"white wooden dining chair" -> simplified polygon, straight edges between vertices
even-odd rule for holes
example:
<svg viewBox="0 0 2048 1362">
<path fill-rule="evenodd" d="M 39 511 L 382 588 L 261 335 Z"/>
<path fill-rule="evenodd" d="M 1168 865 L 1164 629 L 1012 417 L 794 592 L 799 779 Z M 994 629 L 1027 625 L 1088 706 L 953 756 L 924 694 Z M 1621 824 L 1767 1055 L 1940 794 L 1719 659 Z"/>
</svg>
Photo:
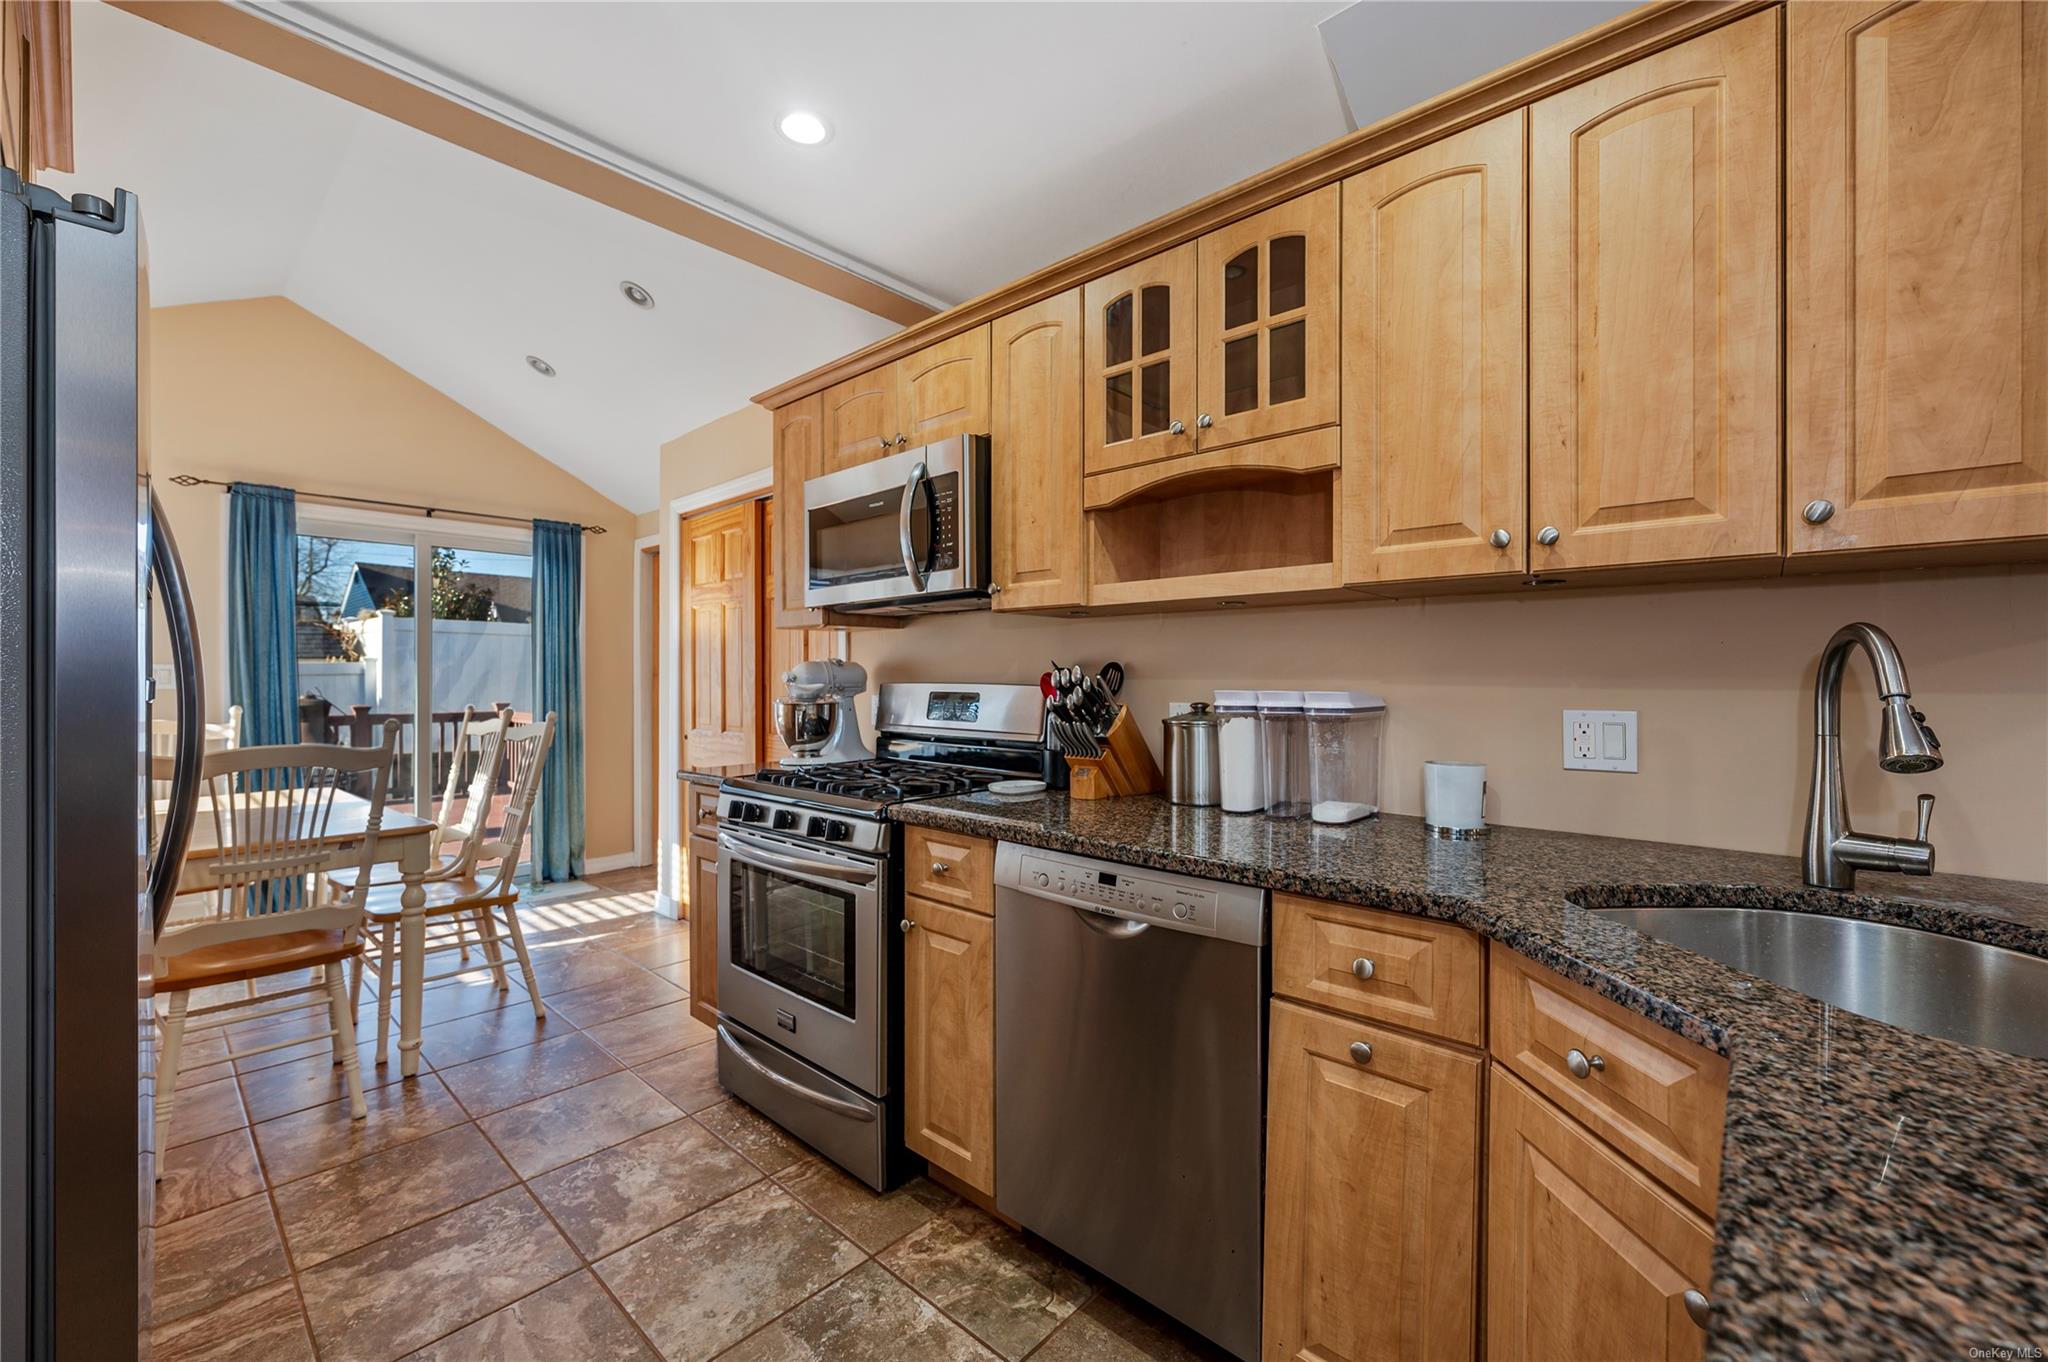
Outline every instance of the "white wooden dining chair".
<svg viewBox="0 0 2048 1362">
<path fill-rule="evenodd" d="M 367 880 L 383 818 L 399 726 L 387 720 L 379 747 L 288 745 L 227 749 L 204 754 L 201 795 L 213 824 L 213 855 L 189 857 L 180 882 L 182 912 L 156 937 L 153 996 L 164 1004 L 157 1017 L 163 1040 L 155 1093 L 156 1148 L 165 1149 L 187 1036 L 265 1018 L 307 1013 L 324 993 L 328 1028 L 236 1051 L 237 1058 L 330 1038 L 355 1120 L 366 1116 L 353 1024 L 353 1006 L 341 966 L 360 952 Z M 314 982 L 191 1007 L 194 992 L 306 970 L 313 970 Z M 345 843 L 330 841 L 336 794 L 352 787 L 368 800 L 364 829 Z M 346 869 L 364 888 L 337 890 L 334 875 Z"/>
<path fill-rule="evenodd" d="M 550 711 L 541 722 L 507 725 L 502 737 L 502 754 L 513 784 L 498 835 L 485 841 L 481 829 L 479 862 L 494 861 L 495 868 L 485 873 L 474 862 L 468 872 L 425 882 L 427 934 L 420 960 L 411 967 L 399 959 L 403 884 L 371 884 L 366 900 L 365 955 L 356 963 L 358 995 L 361 972 L 374 967 L 377 979 L 377 1062 L 384 1062 L 395 974 L 408 967 L 417 969 L 419 988 L 465 974 L 465 965 L 429 974 L 427 958 L 466 950 L 471 929 L 476 932 L 498 990 L 510 988 L 499 937 L 500 927 L 510 944 L 537 1019 L 546 1015 L 517 912 L 520 889 L 515 879 L 523 843 L 557 723 L 557 715 Z M 356 881 L 346 874 L 336 877 L 337 889 L 343 890 Z"/>
<path fill-rule="evenodd" d="M 481 715 L 471 706 L 465 708 L 453 746 L 449 749 L 448 772 L 436 811 L 429 847 L 435 863 L 426 873 L 427 880 L 457 878 L 473 873 L 484 851 L 489 814 L 503 773 L 505 735 L 512 722 L 509 709 Z M 372 886 L 401 883 L 401 878 L 391 866 L 373 868 Z"/>
</svg>

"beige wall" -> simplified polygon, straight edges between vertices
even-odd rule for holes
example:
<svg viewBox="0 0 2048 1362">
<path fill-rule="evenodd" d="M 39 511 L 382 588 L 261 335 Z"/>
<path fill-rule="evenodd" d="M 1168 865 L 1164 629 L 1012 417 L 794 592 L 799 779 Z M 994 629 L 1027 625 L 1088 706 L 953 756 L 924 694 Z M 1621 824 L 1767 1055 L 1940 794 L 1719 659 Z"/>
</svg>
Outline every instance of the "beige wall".
<svg viewBox="0 0 2048 1362">
<path fill-rule="evenodd" d="M 586 856 L 593 859 L 632 852 L 632 563 L 635 516 L 468 410 L 286 299 L 271 297 L 153 310 L 150 321 L 151 467 L 194 589 L 204 649 L 209 709 L 217 715 L 226 708 L 223 493 L 217 487 L 178 488 L 167 481 L 174 474 L 275 483 L 309 494 L 338 493 L 445 504 L 527 518 L 537 515 L 604 525 L 610 533 L 585 537 Z"/>
<path fill-rule="evenodd" d="M 896 632 L 856 632 L 853 652 L 877 683 L 895 679 L 1033 681 L 1050 661 L 1124 661 L 1131 675 L 1126 689 L 1157 755 L 1166 703 L 1237 686 L 1364 688 L 1385 694 L 1389 705 L 1382 802 L 1393 813 L 1420 813 L 1420 763 L 1432 757 L 1488 763 L 1487 818 L 1500 823 L 1794 854 L 1811 762 L 1811 693 L 1818 651 L 1839 624 L 1863 618 L 1888 629 L 1902 649 L 1918 704 L 1943 742 L 1948 766 L 1925 777 L 1886 776 L 1875 768 L 1877 721 L 1868 665 L 1851 661 L 1843 728 L 1851 810 L 1864 831 L 1910 835 L 1917 792 L 1939 796 L 1933 832 L 1942 870 L 2048 881 L 2048 569 L 1913 573 L 1679 588 L 1587 591 L 1112 618 L 933 617 Z M 1562 708 L 1639 710 L 1641 772 L 1621 774 L 1561 770 Z"/>
<path fill-rule="evenodd" d="M 664 443 L 660 449 L 660 506 L 664 511 L 674 499 L 767 468 L 771 462 L 772 417 L 765 409 L 750 405 Z"/>
</svg>

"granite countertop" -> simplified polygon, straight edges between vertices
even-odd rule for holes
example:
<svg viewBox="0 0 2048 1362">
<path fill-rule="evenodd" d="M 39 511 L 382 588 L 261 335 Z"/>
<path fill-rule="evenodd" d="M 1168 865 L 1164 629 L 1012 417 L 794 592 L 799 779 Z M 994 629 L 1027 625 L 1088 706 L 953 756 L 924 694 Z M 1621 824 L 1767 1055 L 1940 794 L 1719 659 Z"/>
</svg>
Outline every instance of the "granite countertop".
<svg viewBox="0 0 2048 1362">
<path fill-rule="evenodd" d="M 678 769 L 678 775 L 681 779 L 695 783 L 717 784 L 728 778 L 738 779 L 752 776 L 760 767 L 761 763 L 750 762 L 726 765 L 685 766 Z"/>
<path fill-rule="evenodd" d="M 1449 920 L 1471 928 L 1730 1058 L 1731 1070 L 1717 1220 L 1709 1357 L 1969 1356 L 1971 1347 L 2048 1347 L 2048 1063 L 1921 1036 L 1810 998 L 1584 911 L 1573 899 L 1595 906 L 1732 903 L 1819 911 L 1909 925 L 2048 956 L 2048 886 L 1944 874 L 1921 880 L 1866 872 L 1853 895 L 1805 888 L 1795 858 L 1505 827 L 1476 842 L 1437 840 L 1415 818 L 1390 816 L 1340 829 L 1174 806 L 1156 797 L 1081 802 L 1054 794 L 1013 801 L 983 794 L 898 805 L 899 820 L 1139 865 Z"/>
</svg>

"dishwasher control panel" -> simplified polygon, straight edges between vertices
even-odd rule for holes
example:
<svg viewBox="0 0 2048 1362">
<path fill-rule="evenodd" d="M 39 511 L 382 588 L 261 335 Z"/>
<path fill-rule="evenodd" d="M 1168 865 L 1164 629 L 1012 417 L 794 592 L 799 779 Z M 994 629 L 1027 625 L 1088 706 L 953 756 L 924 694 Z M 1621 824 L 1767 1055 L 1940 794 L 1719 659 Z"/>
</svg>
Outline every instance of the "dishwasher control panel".
<svg viewBox="0 0 2048 1362">
<path fill-rule="evenodd" d="M 1260 889 L 1139 868 L 1002 842 L 998 849 L 996 877 L 997 886 L 1109 916 L 1252 944 L 1264 944 L 1266 893 Z"/>
</svg>

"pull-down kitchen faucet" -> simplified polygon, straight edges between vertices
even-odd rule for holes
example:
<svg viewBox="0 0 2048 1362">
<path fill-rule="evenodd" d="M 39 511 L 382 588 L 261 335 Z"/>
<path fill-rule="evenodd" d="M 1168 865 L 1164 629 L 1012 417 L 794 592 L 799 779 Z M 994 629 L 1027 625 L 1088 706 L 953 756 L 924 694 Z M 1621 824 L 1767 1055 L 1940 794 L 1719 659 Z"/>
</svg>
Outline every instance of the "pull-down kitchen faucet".
<svg viewBox="0 0 2048 1362">
<path fill-rule="evenodd" d="M 1852 890 L 1858 868 L 1925 876 L 1932 873 L 1936 853 L 1928 838 L 1934 801 L 1932 794 L 1919 795 L 1917 836 L 1910 840 L 1857 833 L 1850 827 L 1843 782 L 1840 737 L 1840 703 L 1843 674 L 1851 646 L 1860 646 L 1870 658 L 1882 704 L 1879 767 L 1891 773 L 1914 774 L 1938 769 L 1943 763 L 1939 743 L 1922 714 L 1910 705 L 1911 692 L 1899 651 L 1884 630 L 1867 623 L 1851 623 L 1836 631 L 1821 656 L 1815 687 L 1816 740 L 1813 774 L 1803 852 L 1804 879 L 1810 886 Z"/>
</svg>

